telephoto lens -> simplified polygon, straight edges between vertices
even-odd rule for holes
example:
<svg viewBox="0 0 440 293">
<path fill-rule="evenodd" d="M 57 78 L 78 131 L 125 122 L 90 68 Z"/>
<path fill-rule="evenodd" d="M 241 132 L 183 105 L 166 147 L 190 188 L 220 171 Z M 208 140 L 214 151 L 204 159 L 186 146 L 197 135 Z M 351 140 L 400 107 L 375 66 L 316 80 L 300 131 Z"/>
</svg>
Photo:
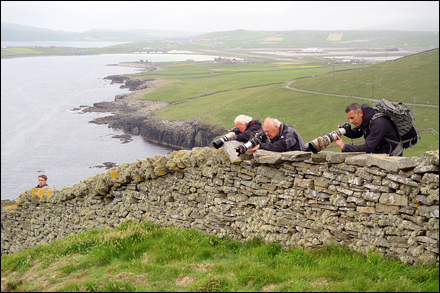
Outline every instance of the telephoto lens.
<svg viewBox="0 0 440 293">
<path fill-rule="evenodd" d="M 236 139 L 237 135 L 236 132 L 238 132 L 238 128 L 232 128 L 229 133 L 218 139 L 214 141 L 213 142 L 213 146 L 217 149 L 219 149 L 222 145 L 223 147 L 224 142 Z"/>
<path fill-rule="evenodd" d="M 306 145 L 306 151 L 311 151 L 316 154 L 317 153 L 326 148 L 330 143 L 336 141 L 337 137 L 347 133 L 346 129 L 344 128 L 340 128 L 328 134 L 317 138 Z M 347 126 L 350 127 L 350 125 Z"/>
<path fill-rule="evenodd" d="M 256 137 L 254 137 L 244 144 L 237 147 L 236 150 L 239 156 L 245 153 L 246 153 L 247 150 L 255 146 L 260 144 L 261 142 L 265 142 L 267 139 L 267 137 L 264 131 L 261 131 L 254 136 Z"/>
</svg>

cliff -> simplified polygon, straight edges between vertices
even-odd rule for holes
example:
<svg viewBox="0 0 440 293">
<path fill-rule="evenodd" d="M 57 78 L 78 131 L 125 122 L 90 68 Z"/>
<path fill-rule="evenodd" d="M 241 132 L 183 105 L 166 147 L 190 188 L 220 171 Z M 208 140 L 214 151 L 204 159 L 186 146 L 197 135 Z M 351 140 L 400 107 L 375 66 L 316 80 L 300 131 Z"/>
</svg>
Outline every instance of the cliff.
<svg viewBox="0 0 440 293">
<path fill-rule="evenodd" d="M 1 253 L 8 253 L 20 251 L 41 243 L 47 243 L 74 233 L 114 227 L 126 221 L 150 221 L 163 226 L 198 229 L 205 233 L 247 240 L 255 236 L 287 246 L 315 247 L 328 243 L 346 245 L 355 250 L 364 253 L 374 252 L 396 258 L 406 263 L 439 262 L 439 152 L 426 152 L 422 158 L 393 157 L 358 153 L 321 152 L 315 155 L 308 152 L 296 152 L 276 153 L 260 150 L 243 158 L 237 157 L 234 149 L 238 142 L 230 141 L 218 150 L 207 147 L 180 151 L 123 164 L 69 187 L 64 187 L 59 191 L 39 193 L 32 190 L 24 192 L 13 204 L 2 208 Z M 251 167 L 249 160 L 255 160 L 261 166 Z"/>
<path fill-rule="evenodd" d="M 168 107 L 169 103 L 163 102 L 151 101 L 138 99 L 150 89 L 160 85 L 160 81 L 156 80 L 142 80 L 119 75 L 106 77 L 114 83 L 122 83 L 121 88 L 128 88 L 133 92 L 129 94 L 118 95 L 113 102 L 99 102 L 90 107 L 83 109 L 83 112 L 112 112 L 111 116 L 96 119 L 91 122 L 101 124 L 108 124 L 109 127 L 120 129 L 127 133 L 141 136 L 149 141 L 173 147 L 179 149 L 190 149 L 194 147 L 202 147 L 210 145 L 215 138 L 227 132 L 227 129 L 218 129 L 210 125 L 203 123 L 198 119 L 179 121 L 154 120 L 154 111 L 160 109 Z"/>
</svg>

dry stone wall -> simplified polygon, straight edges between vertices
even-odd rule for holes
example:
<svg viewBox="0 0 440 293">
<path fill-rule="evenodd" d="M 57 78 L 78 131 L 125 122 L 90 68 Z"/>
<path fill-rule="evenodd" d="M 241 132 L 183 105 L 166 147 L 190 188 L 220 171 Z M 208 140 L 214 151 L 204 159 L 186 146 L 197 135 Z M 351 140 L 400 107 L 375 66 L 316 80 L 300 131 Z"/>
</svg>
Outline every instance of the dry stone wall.
<svg viewBox="0 0 440 293">
<path fill-rule="evenodd" d="M 243 240 L 259 237 L 267 241 L 274 241 L 286 246 L 316 247 L 328 243 L 346 245 L 362 253 L 378 253 L 396 258 L 406 263 L 439 262 L 439 151 L 428 152 L 421 158 L 395 157 L 358 153 L 321 152 L 315 155 L 308 152 L 277 153 L 260 150 L 238 159 L 234 150 L 237 142 L 227 142 L 221 149 L 199 148 L 151 157 L 116 167 L 69 187 L 63 187 L 60 191 L 48 190 L 29 190 L 20 195 L 12 205 L 1 208 L 1 253 L 13 253 L 75 233 L 79 233 L 93 229 L 113 228 L 126 221 L 150 221 L 163 226 L 173 226 L 198 229 L 206 233 Z M 259 166 L 250 165 L 251 160 L 257 162 Z"/>
</svg>

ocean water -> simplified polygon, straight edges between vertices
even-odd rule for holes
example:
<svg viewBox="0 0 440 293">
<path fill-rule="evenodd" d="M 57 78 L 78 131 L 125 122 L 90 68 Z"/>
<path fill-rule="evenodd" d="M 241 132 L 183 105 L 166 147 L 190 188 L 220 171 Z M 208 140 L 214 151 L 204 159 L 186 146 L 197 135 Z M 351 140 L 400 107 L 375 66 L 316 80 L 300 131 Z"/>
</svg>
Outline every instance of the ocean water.
<svg viewBox="0 0 440 293">
<path fill-rule="evenodd" d="M 171 153 L 171 148 L 151 143 L 138 136 L 132 136 L 133 141 L 126 143 L 114 136 L 124 134 L 121 130 L 112 129 L 105 125 L 99 125 L 88 122 L 95 118 L 110 115 L 110 113 L 84 113 L 74 109 L 83 106 L 92 106 L 94 102 L 113 101 L 116 95 L 129 92 L 127 89 L 120 89 L 120 84 L 112 84 L 103 77 L 118 74 L 136 73 L 136 68 L 107 65 L 122 62 L 145 60 L 156 62 L 194 60 L 213 60 L 214 56 L 207 56 L 155 54 L 123 54 L 117 55 L 29 57 L 8 59 L 2 59 L 1 64 L 1 199 L 15 199 L 23 192 L 36 186 L 39 174 L 47 174 L 48 183 L 59 190 L 64 186 L 71 186 L 87 178 L 106 171 L 102 164 L 109 162 L 119 165 L 159 154 Z"/>
</svg>

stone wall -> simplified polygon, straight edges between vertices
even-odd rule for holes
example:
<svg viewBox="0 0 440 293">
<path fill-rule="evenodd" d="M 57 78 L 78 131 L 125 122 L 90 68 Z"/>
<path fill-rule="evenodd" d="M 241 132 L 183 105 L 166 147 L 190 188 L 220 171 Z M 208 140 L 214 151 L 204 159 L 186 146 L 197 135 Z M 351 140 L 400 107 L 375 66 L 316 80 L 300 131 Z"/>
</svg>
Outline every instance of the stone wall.
<svg viewBox="0 0 440 293">
<path fill-rule="evenodd" d="M 233 150 L 237 142 L 228 142 L 219 150 L 208 147 L 184 150 L 123 164 L 69 187 L 63 187 L 60 191 L 46 190 L 29 190 L 20 195 L 12 205 L 1 208 L 1 253 L 17 252 L 41 243 L 48 243 L 72 233 L 79 233 L 90 230 L 115 227 L 126 221 L 150 221 L 163 226 L 173 226 L 198 229 L 206 233 L 246 240 L 256 236 L 268 241 L 276 241 L 285 246 L 315 247 L 328 243 L 338 243 L 363 253 L 373 252 L 395 257 L 406 263 L 439 262 L 439 151 L 427 152 L 420 158 L 393 157 L 358 153 L 321 152 L 315 155 L 308 152 L 275 153 L 259 150 L 253 154 L 238 158 Z M 259 166 L 250 165 L 251 160 L 257 162 Z"/>
</svg>

